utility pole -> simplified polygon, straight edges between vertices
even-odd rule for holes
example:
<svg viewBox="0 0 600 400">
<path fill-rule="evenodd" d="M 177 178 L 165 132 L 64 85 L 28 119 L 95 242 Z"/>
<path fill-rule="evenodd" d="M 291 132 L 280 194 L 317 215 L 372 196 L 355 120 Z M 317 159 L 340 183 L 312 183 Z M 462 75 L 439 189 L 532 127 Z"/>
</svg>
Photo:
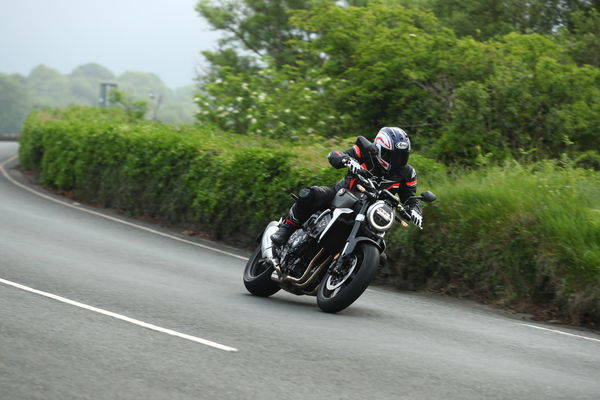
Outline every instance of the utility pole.
<svg viewBox="0 0 600 400">
<path fill-rule="evenodd" d="M 99 106 L 104 108 L 109 106 L 109 100 L 108 98 L 109 88 L 113 88 L 117 89 L 118 85 L 113 83 L 101 83 L 100 86 L 100 93 Z"/>
</svg>

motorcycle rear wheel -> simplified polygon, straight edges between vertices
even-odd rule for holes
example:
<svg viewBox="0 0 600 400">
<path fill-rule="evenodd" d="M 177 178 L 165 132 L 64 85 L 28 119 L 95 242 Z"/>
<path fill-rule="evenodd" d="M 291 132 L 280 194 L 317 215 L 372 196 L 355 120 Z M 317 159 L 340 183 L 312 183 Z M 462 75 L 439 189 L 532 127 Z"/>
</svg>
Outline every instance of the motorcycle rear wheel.
<svg viewBox="0 0 600 400">
<path fill-rule="evenodd" d="M 322 311 L 330 313 L 336 313 L 346 308 L 359 298 L 366 289 L 374 277 L 378 267 L 379 261 L 379 250 L 371 244 L 361 243 L 356 248 L 354 253 L 348 257 L 346 269 L 348 271 L 340 276 L 333 275 L 328 271 L 320 284 L 317 293 L 317 301 L 318 305 Z"/>
<path fill-rule="evenodd" d="M 246 288 L 252 295 L 263 297 L 269 297 L 281 289 L 275 282 L 271 280 L 271 275 L 274 269 L 274 267 L 265 261 L 262 256 L 261 246 L 259 245 L 248 261 L 245 267 L 243 279 Z"/>
</svg>

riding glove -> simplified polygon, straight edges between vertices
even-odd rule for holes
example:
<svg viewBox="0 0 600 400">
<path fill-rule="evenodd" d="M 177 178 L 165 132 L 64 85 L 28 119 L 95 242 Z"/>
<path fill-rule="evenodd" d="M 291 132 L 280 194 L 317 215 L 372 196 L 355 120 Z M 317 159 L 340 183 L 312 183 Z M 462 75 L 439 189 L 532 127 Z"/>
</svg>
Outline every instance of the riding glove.
<svg viewBox="0 0 600 400">
<path fill-rule="evenodd" d="M 345 162 L 346 167 L 347 167 L 350 172 L 356 175 L 362 174 L 364 171 L 364 169 L 355 159 L 348 157 Z"/>
<path fill-rule="evenodd" d="M 409 215 L 411 220 L 417 227 L 422 228 L 422 215 L 415 209 L 411 209 Z"/>
</svg>

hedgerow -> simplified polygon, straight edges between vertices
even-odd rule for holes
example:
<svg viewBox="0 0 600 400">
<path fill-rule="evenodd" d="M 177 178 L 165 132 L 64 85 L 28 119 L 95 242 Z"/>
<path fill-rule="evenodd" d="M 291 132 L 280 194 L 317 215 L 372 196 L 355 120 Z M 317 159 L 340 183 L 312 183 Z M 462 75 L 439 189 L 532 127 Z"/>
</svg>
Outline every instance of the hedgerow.
<svg viewBox="0 0 600 400">
<path fill-rule="evenodd" d="M 333 146 L 344 150 L 350 143 L 331 143 L 316 139 L 305 139 L 301 143 L 277 142 L 271 139 L 213 133 L 210 129 L 170 126 L 146 122 L 131 123 L 126 114 L 119 111 L 87 108 L 72 108 L 64 110 L 39 111 L 30 115 L 22 133 L 19 151 L 21 167 L 38 172 L 43 184 L 74 193 L 78 198 L 121 210 L 131 215 L 157 218 L 166 223 L 209 232 L 215 237 L 237 245 L 250 246 L 267 222 L 286 213 L 292 202 L 288 195 L 306 186 L 335 183 L 344 173 L 328 166 L 325 155 Z M 411 162 L 419 172 L 420 190 L 431 189 L 438 195 L 438 201 L 425 208 L 425 230 L 394 228 L 387 237 L 389 262 L 379 276 L 381 281 L 403 287 L 432 289 L 504 302 L 513 305 L 523 304 L 544 306 L 566 321 L 578 323 L 597 323 L 600 319 L 600 178 L 598 171 L 564 168 L 549 162 L 526 166 L 515 163 L 450 176 L 442 165 L 416 154 L 411 156 Z"/>
<path fill-rule="evenodd" d="M 435 184 L 434 190 L 440 199 L 425 210 L 425 229 L 421 232 L 414 230 L 395 230 L 389 240 L 397 245 L 390 252 L 391 264 L 385 273 L 399 286 L 426 286 L 451 294 L 471 295 L 527 309 L 533 304 L 548 311 L 548 315 L 574 323 L 592 324 L 600 322 L 600 173 L 590 170 L 561 168 L 551 161 L 525 166 L 514 162 L 503 166 L 468 172 Z"/>
<path fill-rule="evenodd" d="M 331 184 L 341 177 L 342 172 L 331 169 L 319 168 L 299 162 L 293 149 L 278 149 L 266 148 L 263 143 L 253 147 L 246 136 L 243 140 L 226 137 L 214 137 L 209 133 L 192 133 L 166 125 L 147 123 L 127 124 L 123 118 L 110 123 L 101 118 L 107 113 L 89 108 L 84 119 L 80 117 L 84 109 L 78 107 L 67 110 L 43 111 L 33 113 L 27 120 L 22 134 L 19 155 L 23 168 L 39 171 L 42 183 L 62 190 L 74 192 L 77 196 L 103 206 L 122 210 L 132 215 L 154 217 L 171 224 L 185 224 L 210 232 L 218 238 L 227 238 L 240 244 L 248 244 L 267 221 L 287 212 L 291 201 L 289 194 L 308 184 Z"/>
</svg>

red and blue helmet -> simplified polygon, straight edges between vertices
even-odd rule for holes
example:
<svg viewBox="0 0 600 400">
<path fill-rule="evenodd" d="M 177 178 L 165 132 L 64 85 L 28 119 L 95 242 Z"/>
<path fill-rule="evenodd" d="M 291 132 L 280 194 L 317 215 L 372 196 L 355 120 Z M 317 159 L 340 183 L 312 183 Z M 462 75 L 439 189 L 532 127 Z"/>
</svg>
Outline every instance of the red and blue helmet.
<svg viewBox="0 0 600 400">
<path fill-rule="evenodd" d="M 407 164 L 411 147 L 409 138 L 405 131 L 397 127 L 382 127 L 376 137 L 374 143 L 378 150 L 378 152 L 375 157 L 383 169 L 388 172 L 399 169 Z"/>
</svg>

